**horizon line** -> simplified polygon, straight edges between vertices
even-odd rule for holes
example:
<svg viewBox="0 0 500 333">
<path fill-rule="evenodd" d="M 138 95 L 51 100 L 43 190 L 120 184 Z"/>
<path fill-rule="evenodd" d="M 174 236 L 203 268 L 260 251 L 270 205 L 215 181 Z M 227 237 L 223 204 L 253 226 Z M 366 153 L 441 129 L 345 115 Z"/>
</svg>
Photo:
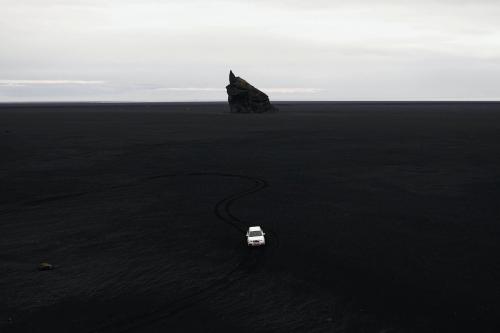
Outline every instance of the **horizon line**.
<svg viewBox="0 0 500 333">
<path fill-rule="evenodd" d="M 275 100 L 270 103 L 441 103 L 439 102 L 446 103 L 452 102 L 459 103 L 500 103 L 500 98 L 495 99 L 406 99 L 384 100 Z M 197 103 L 228 103 L 228 100 L 190 100 L 168 101 L 135 101 L 113 100 L 106 100 L 102 101 L 96 100 L 69 100 L 57 101 L 59 100 L 49 101 L 41 100 L 39 101 L 0 101 L 0 105 L 13 104 L 154 104 Z"/>
</svg>

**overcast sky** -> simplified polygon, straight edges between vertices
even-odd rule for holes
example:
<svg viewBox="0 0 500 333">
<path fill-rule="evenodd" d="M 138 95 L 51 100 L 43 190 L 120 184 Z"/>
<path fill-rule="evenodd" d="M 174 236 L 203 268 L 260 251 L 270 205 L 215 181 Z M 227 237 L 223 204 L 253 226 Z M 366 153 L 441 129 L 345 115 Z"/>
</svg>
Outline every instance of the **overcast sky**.
<svg viewBox="0 0 500 333">
<path fill-rule="evenodd" d="M 272 100 L 430 100 L 443 99 L 500 100 L 500 0 L 360 0 L 348 1 L 326 0 L 75 0 L 0 0 L 0 101 L 163 101 L 226 100 L 225 87 L 230 69 L 269 95 Z"/>
</svg>

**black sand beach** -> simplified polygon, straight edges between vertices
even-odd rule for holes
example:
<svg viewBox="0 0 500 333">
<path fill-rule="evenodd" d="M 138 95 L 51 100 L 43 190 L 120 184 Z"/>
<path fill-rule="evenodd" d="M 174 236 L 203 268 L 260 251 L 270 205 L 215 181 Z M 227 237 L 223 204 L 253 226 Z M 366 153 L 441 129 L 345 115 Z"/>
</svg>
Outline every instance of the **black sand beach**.
<svg viewBox="0 0 500 333">
<path fill-rule="evenodd" d="M 5 332 L 251 332 L 497 332 L 500 327 L 500 103 L 275 103 L 280 112 L 267 114 L 229 114 L 227 103 L 74 104 L 2 104 L 0 113 L 0 331 Z M 267 233 L 266 248 L 247 249 L 243 230 L 251 225 L 261 225 Z M 55 270 L 37 271 L 40 261 L 54 264 Z"/>
</svg>

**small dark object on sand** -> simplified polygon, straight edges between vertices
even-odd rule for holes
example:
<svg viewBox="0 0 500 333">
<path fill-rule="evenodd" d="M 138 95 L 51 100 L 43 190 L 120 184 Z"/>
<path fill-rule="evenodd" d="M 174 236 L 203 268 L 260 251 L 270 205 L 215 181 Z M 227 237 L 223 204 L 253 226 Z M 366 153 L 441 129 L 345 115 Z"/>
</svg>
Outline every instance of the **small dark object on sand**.
<svg viewBox="0 0 500 333">
<path fill-rule="evenodd" d="M 229 79 L 230 83 L 226 88 L 228 95 L 228 99 L 230 107 L 230 111 L 236 113 L 255 113 L 272 112 L 278 110 L 270 102 L 268 96 L 264 93 L 251 85 L 243 79 L 234 75 L 232 71 L 230 71 Z"/>
<path fill-rule="evenodd" d="M 39 264 L 38 269 L 39 271 L 52 270 L 54 269 L 54 266 L 53 265 L 46 262 L 43 262 Z"/>
</svg>

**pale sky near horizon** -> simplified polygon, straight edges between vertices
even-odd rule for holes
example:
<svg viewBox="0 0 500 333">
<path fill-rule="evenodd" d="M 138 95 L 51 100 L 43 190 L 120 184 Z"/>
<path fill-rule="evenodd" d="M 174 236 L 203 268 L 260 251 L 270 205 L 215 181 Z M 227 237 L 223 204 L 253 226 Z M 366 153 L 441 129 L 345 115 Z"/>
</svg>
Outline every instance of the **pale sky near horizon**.
<svg viewBox="0 0 500 333">
<path fill-rule="evenodd" d="M 500 100 L 500 1 L 486 0 L 357 0 L 351 1 L 329 0 L 205 0 L 0 0 L 0 102 L 27 101 L 204 101 L 225 100 L 229 68 L 275 100 Z"/>
</svg>

